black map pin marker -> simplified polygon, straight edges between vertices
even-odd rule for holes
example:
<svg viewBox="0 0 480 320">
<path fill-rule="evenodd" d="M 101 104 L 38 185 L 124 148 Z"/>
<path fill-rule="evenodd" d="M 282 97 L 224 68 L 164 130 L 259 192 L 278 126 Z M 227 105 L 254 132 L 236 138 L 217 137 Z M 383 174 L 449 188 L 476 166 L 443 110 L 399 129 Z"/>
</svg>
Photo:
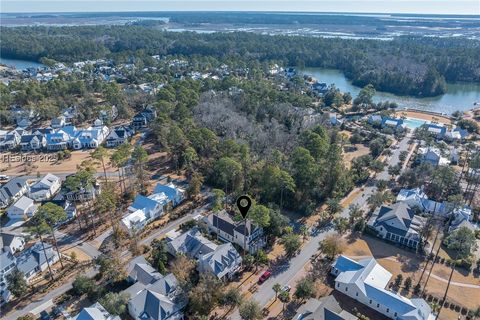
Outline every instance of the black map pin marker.
<svg viewBox="0 0 480 320">
<path fill-rule="evenodd" d="M 250 198 L 250 197 L 243 195 L 238 198 L 236 202 L 238 208 L 241 213 L 242 217 L 245 219 L 247 215 L 252 202 Z M 242 202 L 246 202 L 246 204 L 242 206 Z"/>
</svg>

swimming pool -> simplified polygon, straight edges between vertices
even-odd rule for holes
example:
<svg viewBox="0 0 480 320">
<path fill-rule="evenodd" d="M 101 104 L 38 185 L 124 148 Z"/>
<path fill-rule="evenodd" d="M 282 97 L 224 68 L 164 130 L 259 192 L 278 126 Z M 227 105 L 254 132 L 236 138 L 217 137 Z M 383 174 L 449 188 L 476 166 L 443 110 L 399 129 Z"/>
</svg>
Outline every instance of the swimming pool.
<svg viewBox="0 0 480 320">
<path fill-rule="evenodd" d="M 423 120 L 419 119 L 410 118 L 406 118 L 403 122 L 408 128 L 413 130 L 427 123 L 430 123 L 430 121 Z"/>
</svg>

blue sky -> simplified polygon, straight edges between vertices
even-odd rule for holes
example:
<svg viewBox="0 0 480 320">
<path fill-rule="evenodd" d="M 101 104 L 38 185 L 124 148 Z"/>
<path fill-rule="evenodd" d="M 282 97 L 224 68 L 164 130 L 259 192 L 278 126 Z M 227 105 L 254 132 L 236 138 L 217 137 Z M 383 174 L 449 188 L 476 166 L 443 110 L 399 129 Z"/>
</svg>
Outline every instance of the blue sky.
<svg viewBox="0 0 480 320">
<path fill-rule="evenodd" d="M 300 0 L 296 1 L 278 0 L 211 0 L 207 1 L 195 0 L 184 1 L 179 0 L 59 0 L 1 0 L 1 12 L 78 12 L 121 11 L 289 11 L 324 12 L 391 13 L 421 13 L 444 14 L 480 14 L 480 0 L 356 0 Z"/>
</svg>

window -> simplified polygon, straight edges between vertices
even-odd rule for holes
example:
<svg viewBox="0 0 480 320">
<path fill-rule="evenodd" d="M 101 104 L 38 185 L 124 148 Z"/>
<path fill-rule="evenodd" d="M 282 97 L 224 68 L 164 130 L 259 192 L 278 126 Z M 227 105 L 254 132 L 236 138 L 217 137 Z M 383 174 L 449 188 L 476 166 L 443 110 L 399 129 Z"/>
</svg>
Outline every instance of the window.
<svg viewBox="0 0 480 320">
<path fill-rule="evenodd" d="M 356 292 L 356 296 L 358 297 L 358 292 Z"/>
<path fill-rule="evenodd" d="M 338 282 L 337 287 L 340 287 L 340 283 L 339 284 Z"/>
<path fill-rule="evenodd" d="M 370 304 L 372 304 L 372 300 L 370 298 L 369 303 Z"/>
<path fill-rule="evenodd" d="M 394 315 L 394 317 L 397 317 L 397 312 L 395 312 Z"/>
<path fill-rule="evenodd" d="M 380 306 L 379 302 L 378 304 L 377 302 L 377 308 L 381 307 Z"/>
<path fill-rule="evenodd" d="M 348 291 L 348 287 L 345 287 L 345 291 L 347 292 Z"/>
<path fill-rule="evenodd" d="M 389 313 L 389 308 L 388 309 L 387 307 L 386 312 Z"/>
</svg>

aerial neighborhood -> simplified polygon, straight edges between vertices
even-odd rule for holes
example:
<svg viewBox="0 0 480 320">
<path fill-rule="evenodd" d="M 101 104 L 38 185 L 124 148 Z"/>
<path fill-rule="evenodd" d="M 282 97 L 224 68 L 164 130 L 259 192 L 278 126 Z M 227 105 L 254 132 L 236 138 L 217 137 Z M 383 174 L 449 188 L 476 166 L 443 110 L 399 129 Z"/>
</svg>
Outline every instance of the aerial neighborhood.
<svg viewBox="0 0 480 320">
<path fill-rule="evenodd" d="M 398 58 L 397 40 L 385 41 L 381 50 L 360 38 L 354 41 L 333 37 L 298 37 L 297 31 L 278 39 L 277 26 L 272 32 L 167 32 L 162 27 L 189 19 L 194 28 L 205 28 L 212 16 L 178 15 L 170 21 L 141 19 L 103 25 L 2 28 L 1 43 L 13 47 L 7 54 L 38 63 L 25 67 L 0 66 L 0 224 L 0 318 L 8 320 L 53 319 L 97 320 L 270 319 L 421 320 L 480 319 L 480 109 L 464 101 L 465 107 L 438 109 L 433 105 L 414 105 L 410 102 L 440 103 L 431 98 L 445 93 L 446 80 L 462 81 L 452 76 L 470 51 L 470 45 L 445 53 L 444 44 L 427 42 L 421 46 L 405 38 L 404 55 Z M 352 92 L 330 81 L 333 71 L 325 67 L 342 69 Z M 399 59 L 374 64 L 369 60 L 380 58 L 385 52 Z M 411 55 L 427 50 L 430 54 L 417 61 Z M 63 38 L 70 40 L 57 50 L 53 50 Z M 416 65 L 403 71 L 404 60 Z M 221 19 L 241 19 L 235 13 Z M 275 19 L 280 27 L 286 17 Z M 246 12 L 244 19 L 257 19 Z M 458 60 L 448 60 L 456 52 Z"/>
</svg>

